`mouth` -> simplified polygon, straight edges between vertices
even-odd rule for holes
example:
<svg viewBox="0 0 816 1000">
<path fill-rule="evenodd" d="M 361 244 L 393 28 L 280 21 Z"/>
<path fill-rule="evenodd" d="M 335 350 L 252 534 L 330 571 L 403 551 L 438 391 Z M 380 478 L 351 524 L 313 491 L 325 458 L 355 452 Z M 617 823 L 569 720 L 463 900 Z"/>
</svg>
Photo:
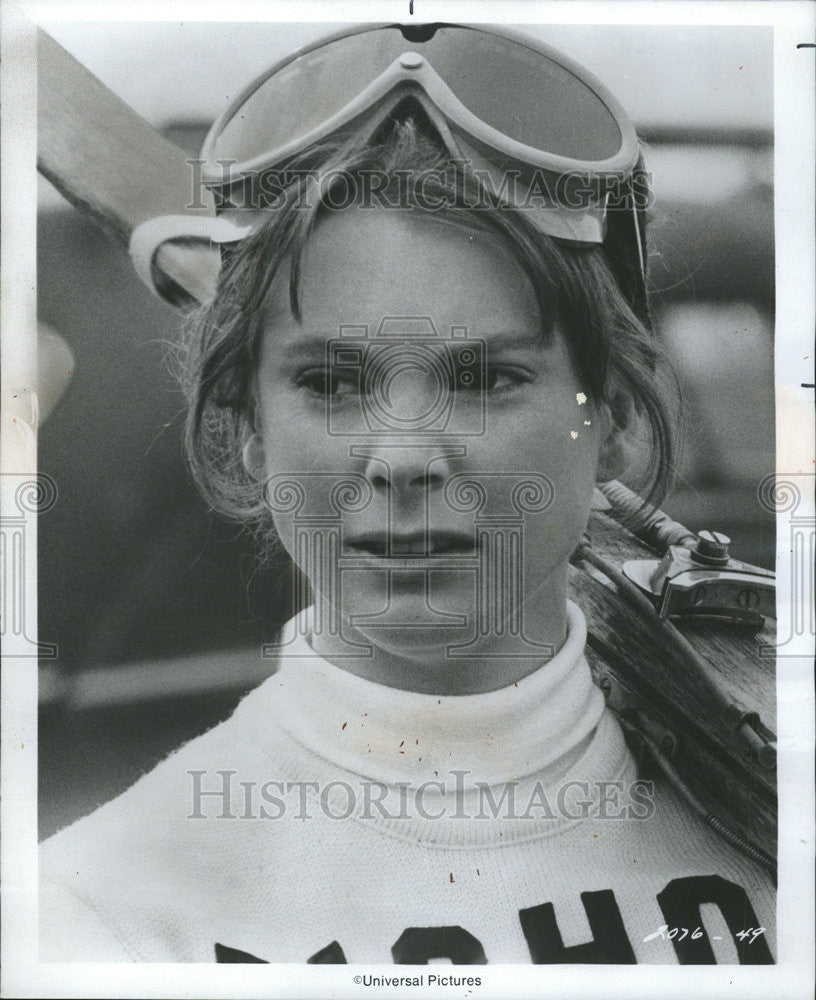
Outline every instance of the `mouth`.
<svg viewBox="0 0 816 1000">
<path fill-rule="evenodd" d="M 378 532 L 359 535 L 346 540 L 345 544 L 347 549 L 359 554 L 380 558 L 423 559 L 446 555 L 463 556 L 471 556 L 475 554 L 476 548 L 474 537 L 468 533 L 445 531 L 423 531 L 399 535 Z"/>
</svg>

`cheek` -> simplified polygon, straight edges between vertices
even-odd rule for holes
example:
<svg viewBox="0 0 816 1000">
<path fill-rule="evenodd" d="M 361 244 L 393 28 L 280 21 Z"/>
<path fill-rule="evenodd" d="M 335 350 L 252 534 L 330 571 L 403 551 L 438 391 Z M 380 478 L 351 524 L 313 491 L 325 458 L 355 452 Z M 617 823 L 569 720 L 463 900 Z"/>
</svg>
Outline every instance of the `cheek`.
<svg viewBox="0 0 816 1000">
<path fill-rule="evenodd" d="M 582 531 L 589 514 L 597 472 L 599 449 L 599 431 L 592 424 L 585 426 L 581 423 L 575 428 L 571 427 L 560 437 L 553 455 L 548 457 L 549 474 L 553 481 L 554 497 L 553 508 L 564 521 L 566 530 L 571 531 L 576 525 Z"/>
<path fill-rule="evenodd" d="M 580 433 L 577 440 L 568 436 L 566 441 L 552 442 L 538 457 L 536 471 L 548 479 L 552 492 L 552 499 L 547 509 L 527 523 L 527 541 L 525 547 L 532 561 L 528 570 L 538 574 L 566 561 L 580 542 L 587 525 L 591 509 L 597 462 L 597 448 L 595 440 L 581 440 Z"/>
<path fill-rule="evenodd" d="M 304 408 L 295 394 L 267 392 L 261 400 L 259 417 L 260 431 L 264 446 L 265 466 L 268 476 L 319 470 L 332 462 L 332 437 L 326 432 L 325 414 Z"/>
<path fill-rule="evenodd" d="M 277 433 L 271 433 L 270 424 L 265 425 L 265 502 L 272 516 L 277 536 L 291 558 L 314 583 L 314 574 L 323 572 L 325 560 L 330 559 L 338 544 L 344 516 L 344 503 L 353 503 L 359 493 L 365 496 L 358 481 L 349 475 L 348 442 L 343 449 L 332 446 L 337 442 L 314 429 L 305 428 L 303 422 L 291 415 L 288 419 L 279 419 Z"/>
<path fill-rule="evenodd" d="M 550 394 L 548 405 L 532 406 L 515 420 L 508 420 L 499 437 L 491 443 L 494 466 L 502 471 L 530 471 L 547 479 L 552 498 L 546 510 L 531 517 L 529 542 L 540 555 L 546 550 L 547 560 L 566 558 L 578 543 L 588 520 L 595 482 L 602 428 L 596 413 L 588 400 L 579 404 L 574 393 Z"/>
<path fill-rule="evenodd" d="M 558 386 L 551 392 L 544 392 L 526 402 L 522 408 L 511 410 L 493 421 L 485 442 L 498 460 L 513 469 L 532 468 L 566 485 L 573 479 L 577 487 L 594 480 L 603 430 L 597 410 L 583 395 Z"/>
<path fill-rule="evenodd" d="M 297 557 L 295 542 L 295 532 L 293 518 L 279 513 L 273 513 L 273 521 L 277 537 L 281 544 L 292 561 L 297 565 L 299 565 Z"/>
</svg>

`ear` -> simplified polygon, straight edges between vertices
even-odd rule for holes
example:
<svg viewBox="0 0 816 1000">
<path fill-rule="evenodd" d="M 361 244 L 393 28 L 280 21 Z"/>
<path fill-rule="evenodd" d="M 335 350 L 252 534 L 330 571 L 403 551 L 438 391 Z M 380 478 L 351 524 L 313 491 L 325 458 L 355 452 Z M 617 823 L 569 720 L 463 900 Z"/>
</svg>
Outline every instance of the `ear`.
<svg viewBox="0 0 816 1000">
<path fill-rule="evenodd" d="M 261 436 L 248 423 L 242 435 L 242 458 L 243 464 L 248 474 L 257 481 L 262 482 L 265 477 L 266 459 L 264 446 Z"/>
<path fill-rule="evenodd" d="M 614 394 L 610 403 L 601 404 L 601 418 L 603 438 L 599 454 L 596 475 L 596 482 L 607 482 L 621 477 L 632 463 L 635 457 L 636 444 L 634 438 L 634 430 L 637 421 L 634 404 L 629 394 L 619 390 Z"/>
</svg>

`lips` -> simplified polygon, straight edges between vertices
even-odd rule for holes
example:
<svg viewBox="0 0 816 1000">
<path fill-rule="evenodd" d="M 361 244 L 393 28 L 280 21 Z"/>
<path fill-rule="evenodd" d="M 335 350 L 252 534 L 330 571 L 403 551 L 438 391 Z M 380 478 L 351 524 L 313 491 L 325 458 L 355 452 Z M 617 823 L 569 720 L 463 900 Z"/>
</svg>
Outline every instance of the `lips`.
<svg viewBox="0 0 816 1000">
<path fill-rule="evenodd" d="M 473 536 L 467 533 L 446 531 L 432 531 L 404 534 L 369 533 L 346 539 L 346 548 L 354 552 L 380 558 L 426 558 L 445 555 L 473 555 L 475 551 L 475 542 Z"/>
</svg>

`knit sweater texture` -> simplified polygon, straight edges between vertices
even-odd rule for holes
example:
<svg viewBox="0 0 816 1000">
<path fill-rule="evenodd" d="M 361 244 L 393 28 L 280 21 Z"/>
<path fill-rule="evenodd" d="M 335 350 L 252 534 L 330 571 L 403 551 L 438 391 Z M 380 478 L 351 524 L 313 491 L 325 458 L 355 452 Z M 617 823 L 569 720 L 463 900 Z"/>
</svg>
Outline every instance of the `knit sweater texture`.
<svg viewBox="0 0 816 1000">
<path fill-rule="evenodd" d="M 293 962 L 422 964 L 438 960 L 456 963 L 771 963 L 774 955 L 775 896 L 770 877 L 700 822 L 668 787 L 643 780 L 583 656 L 587 626 L 579 609 L 569 604 L 567 641 L 554 658 L 518 683 L 486 694 L 445 697 L 401 691 L 355 676 L 315 655 L 308 643 L 308 612 L 289 625 L 278 670 L 242 701 L 229 719 L 175 752 L 123 794 L 41 845 L 41 959 L 47 961 Z"/>
</svg>

